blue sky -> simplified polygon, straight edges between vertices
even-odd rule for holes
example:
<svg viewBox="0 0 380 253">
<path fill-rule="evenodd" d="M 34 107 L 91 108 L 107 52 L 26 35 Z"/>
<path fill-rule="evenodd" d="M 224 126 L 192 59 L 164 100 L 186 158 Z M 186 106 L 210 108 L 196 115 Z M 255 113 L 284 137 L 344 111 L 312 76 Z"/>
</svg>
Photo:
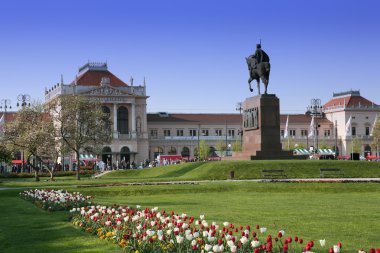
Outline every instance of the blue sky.
<svg viewBox="0 0 380 253">
<path fill-rule="evenodd" d="M 312 98 L 320 98 L 323 103 L 328 101 L 334 92 L 340 92 L 352 89 L 361 91 L 361 95 L 380 105 L 380 94 L 378 74 L 380 70 L 380 14 L 380 1 L 352 1 L 348 0 L 290 1 L 237 0 L 231 1 L 212 0 L 112 1 L 89 1 L 14 0 L 0 2 L 0 33 L 1 63 L 0 74 L 0 99 L 9 98 L 15 108 L 18 94 L 28 94 L 34 99 L 44 101 L 44 90 L 59 82 L 62 73 L 65 84 L 74 79 L 79 67 L 89 61 L 107 62 L 111 72 L 128 83 L 132 75 L 137 86 L 146 78 L 148 98 L 148 112 L 166 111 L 171 112 L 229 113 L 236 112 L 236 103 L 257 94 L 256 88 L 253 93 L 249 93 L 247 81 L 249 77 L 245 58 L 254 52 L 255 46 L 261 38 L 263 48 L 271 58 L 271 73 L 268 92 L 276 94 L 280 99 L 280 113 L 303 113 Z"/>
</svg>

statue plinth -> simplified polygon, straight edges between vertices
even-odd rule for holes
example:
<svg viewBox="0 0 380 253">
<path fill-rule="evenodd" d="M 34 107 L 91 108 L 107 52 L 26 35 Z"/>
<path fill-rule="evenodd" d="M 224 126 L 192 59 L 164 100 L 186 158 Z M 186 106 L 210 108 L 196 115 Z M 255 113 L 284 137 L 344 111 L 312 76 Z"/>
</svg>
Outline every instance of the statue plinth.
<svg viewBox="0 0 380 253">
<path fill-rule="evenodd" d="M 232 159 L 267 160 L 268 159 L 290 159 L 294 156 L 291 151 L 283 151 L 280 136 L 280 122 L 279 99 L 273 94 L 267 94 L 247 98 L 243 103 L 243 141 L 242 152 L 235 154 Z"/>
</svg>

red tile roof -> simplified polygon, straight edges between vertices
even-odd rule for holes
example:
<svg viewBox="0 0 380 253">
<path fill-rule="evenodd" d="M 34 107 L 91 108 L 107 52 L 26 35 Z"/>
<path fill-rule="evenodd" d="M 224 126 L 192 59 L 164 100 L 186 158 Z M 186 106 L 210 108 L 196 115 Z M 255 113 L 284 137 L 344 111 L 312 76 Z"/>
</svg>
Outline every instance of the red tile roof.
<svg viewBox="0 0 380 253">
<path fill-rule="evenodd" d="M 6 122 L 10 122 L 14 120 L 16 116 L 16 112 L 7 112 L 5 115 L 5 120 Z M 0 120 L 2 116 L 3 116 L 4 112 L 0 112 Z"/>
<path fill-rule="evenodd" d="M 327 102 L 323 107 L 325 108 L 333 106 L 337 106 L 346 104 L 347 107 L 354 106 L 359 106 L 359 104 L 362 106 L 370 106 L 375 105 L 376 107 L 376 104 L 366 99 L 361 96 L 344 96 L 346 97 L 342 97 L 334 98 Z"/>
<path fill-rule="evenodd" d="M 117 77 L 114 74 L 107 70 L 107 71 L 88 70 L 79 76 L 78 76 L 76 81 L 77 85 L 96 86 L 100 86 L 101 81 L 103 77 L 106 77 L 110 79 L 110 86 L 117 87 L 129 86 L 127 84 Z M 75 84 L 75 80 L 70 84 Z"/>
<path fill-rule="evenodd" d="M 17 112 L 7 112 L 5 115 L 5 121 L 7 122 L 11 122 L 15 120 L 17 115 Z M 50 114 L 45 112 L 44 114 L 43 112 L 43 119 L 45 120 L 50 118 L 51 117 Z M 0 112 L 0 120 L 2 116 L 3 116 L 4 112 Z"/>
<path fill-rule="evenodd" d="M 239 114 L 186 114 L 172 113 L 168 113 L 163 115 L 159 113 L 151 113 L 147 114 L 147 120 L 152 123 L 155 122 L 182 122 L 196 123 L 200 122 L 215 123 L 221 124 L 227 122 L 239 124 L 241 123 L 242 116 Z"/>
<path fill-rule="evenodd" d="M 178 122 L 182 123 L 186 122 L 193 123 L 203 122 L 212 123 L 224 124 L 227 119 L 227 123 L 241 124 L 242 116 L 239 114 L 190 114 L 168 113 L 163 115 L 163 116 L 158 113 L 148 113 L 147 116 L 148 123 L 160 122 L 164 123 L 173 122 L 171 123 Z M 311 121 L 311 115 L 298 114 L 294 115 L 290 114 L 289 117 L 289 125 L 296 124 L 302 124 L 309 125 Z M 332 124 L 332 122 L 325 118 L 318 118 L 318 122 L 321 124 Z M 286 124 L 287 116 L 289 115 L 280 115 L 280 124 Z"/>
<path fill-rule="evenodd" d="M 296 124 L 305 124 L 307 125 L 311 123 L 312 118 L 310 115 L 300 114 L 291 114 L 287 115 L 280 115 L 280 124 L 286 124 L 287 116 L 289 116 L 289 120 L 288 123 L 289 125 Z M 318 123 L 323 124 L 333 124 L 332 122 L 325 118 L 318 118 Z"/>
</svg>

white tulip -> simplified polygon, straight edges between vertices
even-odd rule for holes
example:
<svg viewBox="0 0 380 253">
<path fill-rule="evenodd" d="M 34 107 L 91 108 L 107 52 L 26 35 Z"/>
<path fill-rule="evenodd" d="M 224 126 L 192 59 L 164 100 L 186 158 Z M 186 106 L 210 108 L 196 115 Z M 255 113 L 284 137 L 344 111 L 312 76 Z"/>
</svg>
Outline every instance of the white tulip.
<svg viewBox="0 0 380 253">
<path fill-rule="evenodd" d="M 251 246 L 254 248 L 256 248 L 260 246 L 261 245 L 260 241 L 256 240 L 252 240 L 254 241 L 251 241 Z"/>
<path fill-rule="evenodd" d="M 205 244 L 205 248 L 204 248 L 207 252 L 211 250 L 212 248 L 212 246 L 208 244 Z"/>
<path fill-rule="evenodd" d="M 178 244 L 179 244 L 183 243 L 184 239 L 185 238 L 179 235 L 177 237 L 176 235 L 176 240 Z"/>
<path fill-rule="evenodd" d="M 248 241 L 247 237 L 243 236 L 242 236 L 240 240 L 240 241 L 243 245 L 247 243 Z"/>
<path fill-rule="evenodd" d="M 319 240 L 321 246 L 324 247 L 326 242 L 325 243 L 325 239 L 321 240 Z"/>
</svg>

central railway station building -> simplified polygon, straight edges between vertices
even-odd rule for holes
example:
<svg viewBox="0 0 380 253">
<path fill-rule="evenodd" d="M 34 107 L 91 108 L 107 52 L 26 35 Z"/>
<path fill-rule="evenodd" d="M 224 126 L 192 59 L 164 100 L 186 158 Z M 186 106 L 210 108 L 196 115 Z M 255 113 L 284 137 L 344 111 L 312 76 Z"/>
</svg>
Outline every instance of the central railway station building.
<svg viewBox="0 0 380 253">
<path fill-rule="evenodd" d="M 207 113 L 201 114 L 160 112 L 154 113 L 147 113 L 147 104 L 150 98 L 147 94 L 145 80 L 143 84 L 134 85 L 132 77 L 130 83 L 126 83 L 109 71 L 106 63 L 88 63 L 79 69 L 78 73 L 72 82 L 66 84 L 61 82 L 45 90 L 45 104 L 56 97 L 75 94 L 97 98 L 102 104 L 104 111 L 110 113 L 113 124 L 113 141 L 103 147 L 101 157 L 103 161 L 118 162 L 122 160 L 139 163 L 148 160 L 152 161 L 159 155 L 180 155 L 188 158 L 197 156 L 200 141 L 204 140 L 209 147 L 212 154 L 216 151 L 218 142 L 223 141 L 228 148 L 233 143 L 241 140 L 242 118 L 240 113 L 223 113 L 215 114 Z M 346 92 L 334 93 L 332 99 L 323 104 L 318 115 L 307 112 L 303 114 L 280 115 L 282 149 L 295 149 L 302 146 L 305 150 L 316 149 L 326 147 L 336 150 L 339 155 L 348 155 L 353 138 L 360 138 L 363 152 L 374 152 L 371 148 L 371 132 L 375 121 L 380 112 L 380 106 L 362 97 L 359 91 L 350 91 Z M 350 132 L 346 132 L 346 124 L 351 117 L 351 125 Z M 313 127 L 311 125 L 314 116 Z"/>
</svg>

